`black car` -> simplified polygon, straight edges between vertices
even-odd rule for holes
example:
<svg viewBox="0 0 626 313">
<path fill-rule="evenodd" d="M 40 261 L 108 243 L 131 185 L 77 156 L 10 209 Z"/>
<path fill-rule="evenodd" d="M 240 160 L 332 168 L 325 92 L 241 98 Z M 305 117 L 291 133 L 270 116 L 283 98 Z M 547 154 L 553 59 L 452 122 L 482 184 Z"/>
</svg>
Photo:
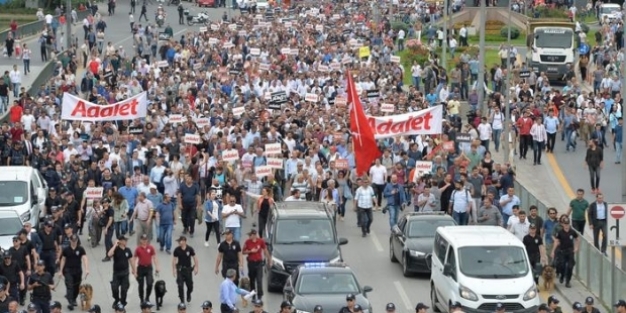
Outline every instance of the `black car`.
<svg viewBox="0 0 626 313">
<path fill-rule="evenodd" d="M 344 264 L 340 263 L 306 263 L 297 267 L 289 277 L 283 290 L 283 294 L 284 300 L 290 301 L 293 305 L 294 313 L 313 313 L 315 305 L 321 305 L 326 312 L 339 312 L 342 307 L 346 305 L 346 297 L 349 293 L 355 296 L 356 303 L 362 307 L 364 313 L 372 313 L 371 303 L 367 298 L 367 293 L 373 290 L 371 286 L 361 286 L 358 282 L 352 270 Z"/>
<path fill-rule="evenodd" d="M 429 256 L 432 252 L 435 233 L 438 227 L 456 225 L 452 217 L 441 212 L 431 212 L 423 213 L 413 212 L 405 215 L 400 218 L 397 225 L 393 227 L 389 242 L 389 252 L 391 262 L 401 262 L 403 274 L 406 276 L 416 273 L 430 274 L 430 261 Z"/>
<path fill-rule="evenodd" d="M 268 290 L 278 292 L 282 291 L 288 276 L 300 265 L 306 262 L 338 262 L 342 261 L 340 246 L 349 243 L 346 238 L 338 238 L 334 222 L 334 210 L 321 202 L 308 202 L 294 201 L 292 202 L 283 202 L 275 204 L 268 219 L 266 240 L 272 259 L 272 265 L 268 274 Z"/>
</svg>

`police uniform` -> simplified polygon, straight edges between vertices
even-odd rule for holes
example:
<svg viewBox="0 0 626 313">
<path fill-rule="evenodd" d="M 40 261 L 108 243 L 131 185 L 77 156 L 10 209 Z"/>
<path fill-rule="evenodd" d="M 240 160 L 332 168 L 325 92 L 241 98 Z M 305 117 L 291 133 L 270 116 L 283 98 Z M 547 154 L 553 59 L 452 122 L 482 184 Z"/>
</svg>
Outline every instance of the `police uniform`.
<svg viewBox="0 0 626 313">
<path fill-rule="evenodd" d="M 222 254 L 222 268 L 221 273 L 223 278 L 226 278 L 226 273 L 228 269 L 234 269 L 238 273 L 234 282 L 237 286 L 239 282 L 239 254 L 242 250 L 241 246 L 239 242 L 233 239 L 230 244 L 225 240 L 221 242 L 218 246 L 218 252 Z M 230 229 L 226 229 L 223 233 L 224 234 L 230 233 L 232 231 Z"/>
<path fill-rule="evenodd" d="M 566 285 L 569 285 L 573 274 L 573 269 L 575 265 L 574 250 L 575 241 L 578 237 L 578 233 L 576 232 L 570 227 L 569 232 L 562 229 L 555 236 L 559 243 L 557 251 L 558 256 L 555 255 L 557 265 L 560 269 L 561 276 L 559 280 L 561 284 L 565 281 Z"/>
<path fill-rule="evenodd" d="M 7 286 L 3 284 L 0 284 L 0 291 L 1 289 L 3 294 L 4 295 L 0 296 L 0 312 L 9 312 L 9 303 L 14 300 L 13 299 L 7 292 L 6 288 Z"/>
<path fill-rule="evenodd" d="M 586 307 L 584 308 L 583 313 L 600 313 L 600 311 L 592 305 L 594 305 L 594 298 L 592 297 L 587 297 L 585 301 L 585 303 Z"/>
<path fill-rule="evenodd" d="M 24 278 L 24 283 L 26 283 L 27 278 L 28 280 L 27 272 L 29 269 L 27 266 L 26 258 L 30 258 L 29 252 L 25 246 L 19 245 L 18 248 L 12 247 L 7 251 L 11 254 L 12 262 L 17 264 L 21 270 Z M 18 295 L 17 299 L 20 305 L 24 305 L 25 301 L 25 290 L 23 291 L 18 289 Z M 15 236 L 14 235 L 13 240 L 19 242 L 19 237 Z"/>
<path fill-rule="evenodd" d="M 250 313 L 269 313 L 262 309 L 263 305 L 263 301 L 259 299 L 254 299 L 252 302 L 252 303 L 255 308 L 256 309 L 249 312 Z M 256 310 L 258 308 L 262 310 L 260 312 Z"/>
<path fill-rule="evenodd" d="M 73 235 L 69 238 L 71 242 L 75 242 L 76 246 L 74 247 L 71 245 L 63 249 L 61 255 L 61 264 L 63 265 L 62 272 L 64 276 L 66 289 L 66 297 L 69 303 L 68 309 L 72 310 L 77 305 L 76 300 L 78 296 L 80 286 L 82 282 L 82 276 L 83 272 L 82 267 L 82 259 L 86 254 L 85 250 L 78 242 L 78 236 Z"/>
<path fill-rule="evenodd" d="M 128 289 L 130 284 L 129 280 L 130 268 L 129 260 L 131 260 L 133 256 L 132 250 L 127 247 L 122 248 L 122 247 L 116 244 L 112 251 L 108 251 L 108 255 L 113 259 L 113 276 L 111 281 L 111 285 L 114 302 L 114 306 L 119 305 L 125 306 L 127 304 L 126 299 Z M 119 236 L 117 240 L 126 242 L 128 240 L 123 236 Z"/>
<path fill-rule="evenodd" d="M 57 242 L 58 239 L 56 231 L 54 229 L 55 224 L 51 221 L 46 221 L 44 224 L 44 229 L 40 230 L 38 234 L 41 238 L 42 242 L 42 247 L 40 255 L 40 260 L 44 261 L 45 269 L 48 273 L 53 274 L 56 272 L 56 252 L 58 247 Z M 46 308 L 48 307 L 46 304 Z"/>
<path fill-rule="evenodd" d="M 49 304 L 52 298 L 51 291 L 51 286 L 54 286 L 54 282 L 53 277 L 50 273 L 45 271 L 41 272 L 39 270 L 45 269 L 45 263 L 43 260 L 39 260 L 37 263 L 38 270 L 29 277 L 29 290 L 32 290 L 31 296 L 31 300 L 33 304 L 37 305 L 40 309 L 42 313 L 50 313 L 50 308 Z M 36 286 L 37 282 L 40 285 Z"/>
<path fill-rule="evenodd" d="M 9 287 L 8 294 L 14 299 L 19 302 L 19 287 L 22 281 L 22 269 L 16 262 L 12 260 L 12 254 L 8 251 L 3 252 L 3 261 L 0 265 L 0 274 L 5 277 L 6 277 L 9 282 Z M 6 312 L 1 310 L 0 310 L 0 312 Z"/>
<path fill-rule="evenodd" d="M 187 302 L 191 302 L 191 295 L 193 291 L 193 278 L 192 278 L 194 266 L 192 263 L 192 259 L 196 256 L 195 250 L 187 244 L 184 249 L 180 246 L 176 247 L 173 252 L 173 256 L 176 260 L 176 280 L 178 288 L 178 295 L 181 302 L 185 303 L 184 292 L 184 284 L 187 288 L 186 296 Z M 180 242 L 182 241 L 187 242 L 186 237 L 182 236 L 176 241 Z"/>
<path fill-rule="evenodd" d="M 343 307 L 339 310 L 339 313 L 352 313 L 357 312 L 356 309 L 356 304 L 351 308 L 348 306 L 347 305 Z M 356 298 L 354 294 L 349 294 L 346 296 L 346 300 L 347 302 L 356 301 L 355 298 Z"/>
<path fill-rule="evenodd" d="M 523 243 L 526 248 L 527 254 L 530 262 L 531 268 L 533 271 L 533 275 L 536 285 L 539 281 L 540 268 L 541 264 L 541 255 L 540 250 L 543 245 L 543 241 L 537 230 L 535 236 L 527 235 L 523 237 Z M 531 224 L 530 228 L 536 228 L 535 224 Z"/>
<path fill-rule="evenodd" d="M 203 312 L 201 313 L 210 313 L 212 310 L 212 302 L 208 300 L 207 300 L 203 302 L 201 306 Z M 206 311 L 208 312 L 205 312 Z"/>
<path fill-rule="evenodd" d="M 550 296 L 548 299 L 547 303 L 548 307 L 548 312 L 553 313 L 563 313 L 561 308 L 557 305 L 560 303 L 560 300 L 554 296 Z M 556 305 L 554 306 L 556 307 L 552 308 L 552 304 Z"/>
</svg>

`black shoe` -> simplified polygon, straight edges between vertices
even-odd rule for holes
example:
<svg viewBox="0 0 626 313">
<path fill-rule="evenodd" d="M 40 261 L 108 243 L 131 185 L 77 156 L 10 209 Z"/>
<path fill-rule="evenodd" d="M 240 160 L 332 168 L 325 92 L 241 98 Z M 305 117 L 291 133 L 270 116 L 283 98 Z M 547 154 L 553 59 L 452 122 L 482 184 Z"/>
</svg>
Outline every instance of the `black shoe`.
<svg viewBox="0 0 626 313">
<path fill-rule="evenodd" d="M 102 262 L 107 262 L 111 261 L 111 257 L 110 259 L 108 256 L 106 257 L 103 259 L 102 258 Z"/>
<path fill-rule="evenodd" d="M 117 304 L 118 306 L 118 301 L 114 301 L 114 303 L 112 305 L 112 309 L 115 310 L 116 310 Z"/>
<path fill-rule="evenodd" d="M 190 303 L 191 301 L 191 295 L 188 295 L 187 298 L 187 303 Z"/>
<path fill-rule="evenodd" d="M 74 306 L 70 305 L 67 306 L 68 310 L 73 311 L 74 310 Z"/>
<path fill-rule="evenodd" d="M 364 233 L 363 232 L 362 237 L 366 237 L 366 233 Z"/>
<path fill-rule="evenodd" d="M 73 300 L 72 302 L 72 306 L 77 307 L 78 307 L 78 304 L 76 300 Z"/>
<path fill-rule="evenodd" d="M 570 282 L 568 282 L 565 284 L 566 288 L 571 288 L 571 286 Z"/>
<path fill-rule="evenodd" d="M 564 278 L 562 275 L 559 279 L 559 281 L 562 285 L 564 282 Z"/>
</svg>

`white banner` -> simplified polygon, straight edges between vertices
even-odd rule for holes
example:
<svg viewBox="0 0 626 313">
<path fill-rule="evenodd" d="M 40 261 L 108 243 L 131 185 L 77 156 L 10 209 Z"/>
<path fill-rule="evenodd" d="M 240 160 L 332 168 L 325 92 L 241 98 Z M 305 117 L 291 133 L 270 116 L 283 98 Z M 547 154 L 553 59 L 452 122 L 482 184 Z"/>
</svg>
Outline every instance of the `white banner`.
<svg viewBox="0 0 626 313">
<path fill-rule="evenodd" d="M 85 190 L 85 194 L 86 198 L 91 199 L 98 198 L 102 198 L 104 189 L 103 187 L 87 187 Z"/>
<path fill-rule="evenodd" d="M 129 120 L 140 118 L 145 118 L 147 114 L 148 101 L 146 92 L 143 92 L 133 97 L 110 105 L 104 105 L 95 104 L 79 98 L 68 93 L 64 93 L 62 104 L 62 119 L 66 120 L 87 121 L 106 121 Z"/>
<path fill-rule="evenodd" d="M 187 144 L 199 144 L 201 143 L 201 139 L 200 135 L 194 134 L 185 134 L 184 139 L 184 143 Z"/>
<path fill-rule="evenodd" d="M 267 176 L 271 174 L 272 174 L 272 168 L 268 166 L 259 166 L 255 167 L 255 173 L 258 178 L 266 177 Z"/>
<path fill-rule="evenodd" d="M 376 139 L 380 139 L 406 135 L 423 135 L 442 134 L 443 113 L 441 104 L 437 106 L 427 109 L 400 115 L 382 116 L 367 116 L 368 122 L 372 129 Z"/>
<path fill-rule="evenodd" d="M 280 143 L 272 143 L 270 144 L 266 144 L 265 147 L 265 155 L 280 155 L 282 151 Z"/>
<path fill-rule="evenodd" d="M 283 169 L 283 159 L 279 158 L 267 158 L 267 166 L 274 169 Z"/>
</svg>

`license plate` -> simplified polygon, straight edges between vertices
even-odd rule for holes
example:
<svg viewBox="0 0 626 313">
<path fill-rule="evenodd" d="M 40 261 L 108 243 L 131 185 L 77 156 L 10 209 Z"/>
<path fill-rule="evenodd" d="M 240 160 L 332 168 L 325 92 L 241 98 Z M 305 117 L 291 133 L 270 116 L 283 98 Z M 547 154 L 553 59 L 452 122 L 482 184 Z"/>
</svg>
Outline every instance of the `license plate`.
<svg viewBox="0 0 626 313">
<path fill-rule="evenodd" d="M 549 67 L 548 66 L 547 71 L 555 72 L 558 72 L 558 68 L 556 67 Z"/>
</svg>

